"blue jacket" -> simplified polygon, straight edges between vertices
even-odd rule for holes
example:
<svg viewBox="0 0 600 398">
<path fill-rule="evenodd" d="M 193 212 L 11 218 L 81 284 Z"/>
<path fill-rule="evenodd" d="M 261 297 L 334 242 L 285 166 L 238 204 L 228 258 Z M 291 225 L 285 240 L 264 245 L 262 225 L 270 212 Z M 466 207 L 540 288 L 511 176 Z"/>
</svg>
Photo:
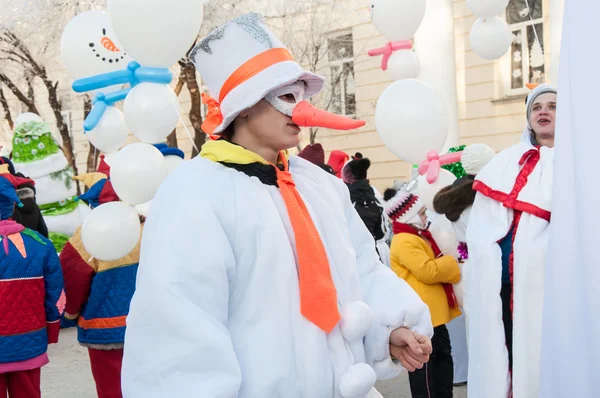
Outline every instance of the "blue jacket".
<svg viewBox="0 0 600 398">
<path fill-rule="evenodd" d="M 112 348 L 123 345 L 126 326 L 126 318 L 129 312 L 130 301 L 134 295 L 140 251 L 139 243 L 133 251 L 123 258 L 115 261 L 108 262 L 95 259 L 86 251 L 81 240 L 80 229 L 69 241 L 61 253 L 60 259 L 65 277 L 65 286 L 67 298 L 67 303 L 65 319 L 78 319 L 78 339 L 81 344 L 100 349 L 108 345 Z"/>
<path fill-rule="evenodd" d="M 66 301 L 63 288 L 63 278 L 59 259 L 51 242 L 36 232 L 28 229 L 12 221 L 0 221 L 0 363 L 4 364 L 29 360 L 46 353 L 48 344 L 57 342 L 60 328 L 60 320 Z"/>
</svg>

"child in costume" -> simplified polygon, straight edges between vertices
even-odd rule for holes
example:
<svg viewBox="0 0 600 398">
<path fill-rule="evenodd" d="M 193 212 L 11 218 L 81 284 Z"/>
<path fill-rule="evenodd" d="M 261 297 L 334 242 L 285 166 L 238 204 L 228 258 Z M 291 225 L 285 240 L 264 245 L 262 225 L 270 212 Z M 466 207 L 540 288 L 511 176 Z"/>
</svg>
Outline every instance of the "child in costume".
<svg viewBox="0 0 600 398">
<path fill-rule="evenodd" d="M 413 371 L 428 360 L 432 330 L 428 308 L 410 287 L 379 262 L 372 237 L 350 202 L 348 190 L 343 182 L 309 162 L 284 151 L 300 144 L 300 125 L 345 129 L 357 127 L 364 123 L 315 109 L 305 99 L 321 91 L 324 79 L 302 69 L 256 13 L 237 18 L 209 34 L 191 54 L 212 96 L 203 98 L 210 108 L 203 128 L 214 138 L 203 146 L 200 156 L 178 167 L 159 189 L 145 227 L 137 287 L 128 317 L 123 368 L 123 393 L 126 398 L 191 397 L 212 397 L 361 398 L 380 395 L 373 389 L 376 379 L 397 377 L 403 366 Z"/>
<path fill-rule="evenodd" d="M 128 255 L 118 260 L 108 262 L 95 259 L 87 251 L 82 243 L 81 228 L 69 239 L 60 255 L 60 259 L 64 275 L 67 301 L 65 317 L 66 321 L 77 321 L 78 331 L 78 340 L 81 345 L 88 348 L 92 372 L 96 385 L 98 398 L 121 398 L 121 369 L 126 323 L 130 302 L 134 292 L 140 253 L 139 243 Z M 119 200 L 110 181 L 110 168 L 102 156 L 97 172 L 74 177 L 86 185 L 90 189 L 79 198 L 94 207 L 105 203 Z"/>
<path fill-rule="evenodd" d="M 16 204 L 21 204 L 14 187 L 27 181 L 11 175 L 8 171 L 8 164 L 0 166 L 0 236 L 2 243 L 0 247 L 0 397 L 23 398 L 34 398 L 41 397 L 40 384 L 41 367 L 49 362 L 47 351 L 48 345 L 59 341 L 60 319 L 65 307 L 62 272 L 57 254 L 51 242 L 36 232 L 28 229 L 10 219 Z"/>
<path fill-rule="evenodd" d="M 505 398 L 511 394 L 515 398 L 538 397 L 545 258 L 548 246 L 553 174 L 554 134 L 557 90 L 546 84 L 534 89 L 527 98 L 527 122 L 521 142 L 497 154 L 475 178 L 472 188 L 478 192 L 471 210 L 467 231 L 467 241 L 469 252 L 469 281 L 465 299 L 468 304 L 468 338 L 470 362 L 468 396 L 495 398 Z"/>
<path fill-rule="evenodd" d="M 460 270 L 457 260 L 449 255 L 443 255 L 429 230 L 425 208 L 418 196 L 405 192 L 388 189 L 384 194 L 386 201 L 386 212 L 393 221 L 394 236 L 391 247 L 391 269 L 414 289 L 429 307 L 434 328 L 433 351 L 430 362 L 423 368 L 409 375 L 412 398 L 428 398 L 432 396 L 443 398 L 453 396 L 453 361 L 448 330 L 446 324 L 461 315 L 451 285 L 460 281 Z"/>
</svg>

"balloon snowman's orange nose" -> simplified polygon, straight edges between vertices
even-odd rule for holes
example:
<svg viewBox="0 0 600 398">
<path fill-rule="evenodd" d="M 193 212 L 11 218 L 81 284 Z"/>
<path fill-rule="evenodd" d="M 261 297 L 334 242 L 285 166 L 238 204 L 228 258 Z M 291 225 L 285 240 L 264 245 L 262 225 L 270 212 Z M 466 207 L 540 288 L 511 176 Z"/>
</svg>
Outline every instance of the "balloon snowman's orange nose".
<svg viewBox="0 0 600 398">
<path fill-rule="evenodd" d="M 338 115 L 316 108 L 307 101 L 301 101 L 294 109 L 292 113 L 292 121 L 299 126 L 304 127 L 320 127 L 338 130 L 347 130 L 359 128 L 365 125 L 366 121 L 352 119 L 344 116 Z"/>
</svg>

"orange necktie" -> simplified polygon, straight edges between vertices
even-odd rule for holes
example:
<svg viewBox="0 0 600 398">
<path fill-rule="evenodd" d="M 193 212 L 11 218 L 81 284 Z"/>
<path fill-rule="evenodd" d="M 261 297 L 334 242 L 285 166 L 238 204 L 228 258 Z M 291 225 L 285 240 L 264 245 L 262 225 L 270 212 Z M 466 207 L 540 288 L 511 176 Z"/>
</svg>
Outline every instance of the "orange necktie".
<svg viewBox="0 0 600 398">
<path fill-rule="evenodd" d="M 290 218 L 295 237 L 298 261 L 298 269 L 300 293 L 301 313 L 309 320 L 328 334 L 336 326 L 340 319 L 340 315 L 337 304 L 337 296 L 331 273 L 326 251 L 305 204 L 296 188 L 292 176 L 288 170 L 288 163 L 286 158 L 282 153 L 280 158 L 284 166 L 283 171 L 276 167 L 277 173 L 277 181 Z"/>
</svg>

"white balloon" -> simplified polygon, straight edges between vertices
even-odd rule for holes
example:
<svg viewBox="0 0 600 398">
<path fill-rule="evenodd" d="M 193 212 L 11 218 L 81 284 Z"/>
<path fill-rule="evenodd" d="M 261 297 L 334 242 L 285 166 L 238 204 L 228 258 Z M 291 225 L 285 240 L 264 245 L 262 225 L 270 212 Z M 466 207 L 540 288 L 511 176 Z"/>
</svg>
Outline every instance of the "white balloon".
<svg viewBox="0 0 600 398">
<path fill-rule="evenodd" d="M 160 185 L 167 176 L 167 169 L 164 157 L 160 151 L 155 147 L 151 145 L 143 143 L 135 143 L 127 146 L 120 150 L 112 160 L 110 175 L 112 184 L 115 191 L 121 200 L 135 206 L 147 202 L 153 198 Z"/>
<path fill-rule="evenodd" d="M 61 39 L 61 59 L 73 78 L 78 79 L 125 69 L 131 60 L 117 40 L 111 25 L 109 16 L 106 12 L 98 11 L 88 11 L 73 18 L 66 26 Z M 110 87 L 92 91 L 94 92 L 101 91 L 105 94 L 119 89 L 121 85 Z"/>
<path fill-rule="evenodd" d="M 135 210 L 137 213 L 138 214 L 144 217 L 148 217 L 148 215 L 150 211 L 152 203 L 152 200 L 145 203 L 135 206 Z"/>
<path fill-rule="evenodd" d="M 372 0 L 371 5 L 371 14 L 373 22 L 381 34 L 389 41 L 399 41 L 412 39 L 421 24 L 425 15 L 426 5 L 426 0 Z"/>
<path fill-rule="evenodd" d="M 141 228 L 139 217 L 133 208 L 122 202 L 109 202 L 101 205 L 97 207 L 88 215 L 83 224 L 81 232 L 82 242 L 85 248 L 94 258 L 104 261 L 114 261 L 122 258 L 128 254 L 135 248 L 139 241 Z"/>
<path fill-rule="evenodd" d="M 476 17 L 483 18 L 492 18 L 499 15 L 507 6 L 510 0 L 467 0 L 467 6 Z"/>
<path fill-rule="evenodd" d="M 426 159 L 427 153 L 432 150 L 441 151 L 446 140 L 449 127 L 449 118 L 446 104 L 435 90 L 415 79 L 404 79 L 396 82 L 389 86 L 380 97 L 376 108 L 375 121 L 377 130 L 384 144 L 395 154 L 402 159 L 413 164 L 418 164 Z"/>
<path fill-rule="evenodd" d="M 449 171 L 441 168 L 437 180 L 433 184 L 429 184 L 426 179 L 426 176 L 420 176 L 417 178 L 418 184 L 418 195 L 426 208 L 432 211 L 435 211 L 433 205 L 433 200 L 436 194 L 443 188 L 453 184 L 457 177 Z"/>
<path fill-rule="evenodd" d="M 392 53 L 392 54 L 388 62 L 388 67 L 387 71 L 392 79 L 395 81 L 405 79 L 415 79 L 419 76 L 420 70 L 420 63 L 416 52 L 412 50 L 400 50 Z"/>
<path fill-rule="evenodd" d="M 114 106 L 109 106 L 106 110 L 95 128 L 85 134 L 86 137 L 94 147 L 103 152 L 110 153 L 118 150 L 126 143 L 129 132 L 122 112 Z"/>
<path fill-rule="evenodd" d="M 148 67 L 169 68 L 186 54 L 197 38 L 203 20 L 203 1 L 197 0 L 108 0 L 108 10 L 114 28 L 120 41 L 135 60 L 143 66 Z"/>
<path fill-rule="evenodd" d="M 34 122 L 43 123 L 43 119 L 38 115 L 34 113 L 27 112 L 19 115 L 15 121 L 14 124 L 15 127 L 23 123 Z"/>
<path fill-rule="evenodd" d="M 180 158 L 179 156 L 169 155 L 170 156 L 165 156 L 165 161 L 167 169 L 167 175 L 171 174 L 180 164 L 184 162 L 184 159 Z"/>
<path fill-rule="evenodd" d="M 493 60 L 500 58 L 508 51 L 512 41 L 512 34 L 508 25 L 505 21 L 497 17 L 487 19 L 480 19 L 476 21 L 471 30 L 470 37 L 471 46 L 474 52 L 484 59 Z"/>
<path fill-rule="evenodd" d="M 180 110 L 178 98 L 171 88 L 167 85 L 152 83 L 141 83 L 132 89 L 125 100 L 124 107 L 125 120 L 132 133 L 143 142 L 154 144 L 164 142 L 166 138 L 176 127 L 178 123 Z"/>
</svg>

